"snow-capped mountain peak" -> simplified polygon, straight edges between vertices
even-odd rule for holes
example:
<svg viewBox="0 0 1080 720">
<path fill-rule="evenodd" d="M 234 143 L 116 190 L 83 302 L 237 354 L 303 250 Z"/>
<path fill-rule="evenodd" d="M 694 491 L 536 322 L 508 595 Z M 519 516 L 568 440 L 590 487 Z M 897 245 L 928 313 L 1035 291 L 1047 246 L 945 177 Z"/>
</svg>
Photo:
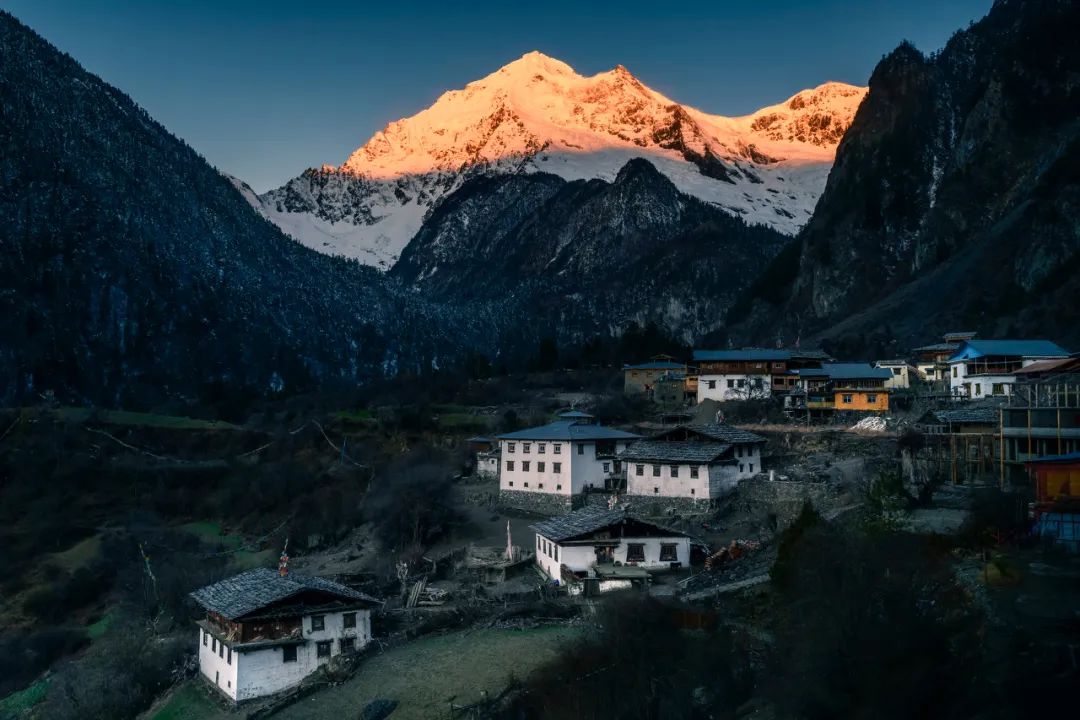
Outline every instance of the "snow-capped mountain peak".
<svg viewBox="0 0 1080 720">
<path fill-rule="evenodd" d="M 714 116 L 676 102 L 647 87 L 622 65 L 592 76 L 582 76 L 567 64 L 534 50 L 461 89 L 445 92 L 429 107 L 412 116 L 389 123 L 339 165 L 312 170 L 260 198 L 266 214 L 294 237 L 318 250 L 346 255 L 384 268 L 392 265 L 434 205 L 475 173 L 550 172 L 570 180 L 592 178 L 613 180 L 621 167 L 633 157 L 646 157 L 681 190 L 747 219 L 793 235 L 808 218 L 824 185 L 836 148 L 866 90 L 837 82 L 799 92 L 784 102 L 743 117 Z"/>
</svg>

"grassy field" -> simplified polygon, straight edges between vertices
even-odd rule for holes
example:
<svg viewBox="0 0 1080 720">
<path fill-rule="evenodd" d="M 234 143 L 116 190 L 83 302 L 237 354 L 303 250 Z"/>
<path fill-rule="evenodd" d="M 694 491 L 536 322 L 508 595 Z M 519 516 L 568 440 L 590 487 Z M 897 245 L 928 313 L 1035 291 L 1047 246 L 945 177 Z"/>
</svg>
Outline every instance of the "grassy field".
<svg viewBox="0 0 1080 720">
<path fill-rule="evenodd" d="M 207 691 L 200 687 L 201 679 L 196 678 L 186 682 L 173 691 L 161 702 L 148 712 L 141 716 L 142 720 L 218 720 L 231 716 L 209 697 Z"/>
<path fill-rule="evenodd" d="M 0 717 L 6 717 L 10 716 L 17 717 L 44 699 L 48 688 L 49 680 L 42 679 L 22 690 L 10 694 L 0 700 Z"/>
<path fill-rule="evenodd" d="M 66 422 L 83 423 L 92 421 L 108 425 L 132 426 L 187 430 L 237 430 L 238 426 L 222 421 L 213 421 L 196 419 L 185 417 L 117 410 L 105 410 L 83 407 L 70 407 L 64 406 L 53 411 L 58 418 Z"/>
<path fill-rule="evenodd" d="M 564 627 L 548 627 L 528 630 L 490 629 L 458 632 L 425 638 L 372 657 L 363 664 L 355 676 L 343 684 L 322 690 L 275 714 L 282 720 L 339 720 L 358 716 L 365 704 L 377 699 L 397 700 L 399 705 L 390 717 L 394 720 L 432 720 L 447 717 L 450 703 L 464 705 L 478 701 L 483 690 L 493 697 L 503 689 L 511 675 L 521 679 L 556 656 L 561 648 L 580 637 L 581 629 Z"/>
<path fill-rule="evenodd" d="M 212 547 L 220 545 L 224 551 L 232 551 L 232 561 L 235 568 L 239 570 L 245 570 L 262 566 L 270 566 L 276 563 L 278 552 L 271 548 L 260 550 L 245 549 L 244 545 L 249 540 L 245 536 L 225 533 L 220 523 L 212 521 L 199 521 L 182 524 L 179 528 L 195 536 Z"/>
</svg>

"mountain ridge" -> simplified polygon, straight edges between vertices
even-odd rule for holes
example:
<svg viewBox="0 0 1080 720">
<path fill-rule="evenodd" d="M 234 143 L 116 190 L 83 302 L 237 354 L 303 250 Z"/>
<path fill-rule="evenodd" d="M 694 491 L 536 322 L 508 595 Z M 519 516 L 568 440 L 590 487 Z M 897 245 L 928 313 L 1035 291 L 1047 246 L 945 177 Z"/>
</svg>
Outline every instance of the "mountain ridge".
<svg viewBox="0 0 1080 720">
<path fill-rule="evenodd" d="M 392 266 L 438 202 L 475 175 L 547 172 L 570 180 L 596 178 L 612 181 L 629 159 L 646 157 L 683 192 L 712 203 L 724 211 L 792 235 L 808 219 L 824 183 L 836 147 L 866 89 L 831 81 L 740 118 L 717 117 L 678 103 L 644 85 L 623 66 L 585 78 L 568 65 L 533 51 L 459 90 L 446 91 L 432 105 L 414 115 L 391 123 L 352 153 L 342 165 L 311 168 L 281 187 L 260 196 L 264 214 L 301 242 L 323 252 L 348 256 L 384 269 Z"/>
</svg>

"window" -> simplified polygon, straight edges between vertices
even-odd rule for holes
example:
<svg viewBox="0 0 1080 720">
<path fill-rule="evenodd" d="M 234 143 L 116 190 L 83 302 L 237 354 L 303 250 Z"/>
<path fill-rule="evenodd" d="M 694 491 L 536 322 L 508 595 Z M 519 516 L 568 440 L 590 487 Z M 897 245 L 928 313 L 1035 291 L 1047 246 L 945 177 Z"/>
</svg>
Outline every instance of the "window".
<svg viewBox="0 0 1080 720">
<path fill-rule="evenodd" d="M 754 465 L 753 463 L 749 463 L 749 472 L 752 473 L 754 472 Z"/>
<path fill-rule="evenodd" d="M 992 386 L 992 395 L 1005 395 L 1004 387 L 1004 383 L 994 383 Z"/>
<path fill-rule="evenodd" d="M 506 463 L 506 467 L 507 471 L 514 471 L 514 464 L 515 464 L 513 460 L 508 460 Z"/>
<path fill-rule="evenodd" d="M 542 489 L 544 488 L 544 484 L 542 483 L 538 483 L 538 489 Z"/>
<path fill-rule="evenodd" d="M 224 652 L 225 648 L 224 643 L 219 643 L 218 646 L 218 652 L 219 658 L 224 658 Z"/>
<path fill-rule="evenodd" d="M 661 474 L 659 465 L 653 465 L 652 468 L 652 475 L 655 477 L 659 477 Z"/>
<path fill-rule="evenodd" d="M 540 536 L 536 536 L 536 541 L 537 551 L 540 552 L 542 551 L 542 542 Z"/>
<path fill-rule="evenodd" d="M 783 363 L 779 362 L 774 362 L 772 366 L 774 370 L 783 370 L 784 368 Z"/>
<path fill-rule="evenodd" d="M 527 488 L 529 487 L 529 483 L 524 481 L 523 486 Z"/>
<path fill-rule="evenodd" d="M 675 562 L 678 560 L 677 549 L 677 545 L 673 543 L 661 543 L 659 559 L 662 562 Z"/>
<path fill-rule="evenodd" d="M 699 477 L 699 468 L 696 466 L 690 466 L 690 477 L 695 479 Z"/>
<path fill-rule="evenodd" d="M 716 389 L 716 381 L 714 380 L 709 380 L 708 383 L 708 388 L 711 389 Z"/>
<path fill-rule="evenodd" d="M 561 473 L 561 462 L 554 462 L 553 465 L 553 473 L 557 474 Z"/>
<path fill-rule="evenodd" d="M 737 387 L 741 388 L 745 387 L 746 381 L 745 379 L 738 379 L 737 382 Z"/>
<path fill-rule="evenodd" d="M 538 453 L 541 454 L 545 454 L 545 443 L 538 443 Z"/>
<path fill-rule="evenodd" d="M 556 545 L 554 549 L 554 559 L 558 562 L 560 558 L 559 557 L 559 546 Z"/>
<path fill-rule="evenodd" d="M 528 454 L 530 453 L 531 445 L 531 443 L 526 442 L 524 443 L 523 444 L 523 453 Z"/>
<path fill-rule="evenodd" d="M 643 476 L 644 474 L 644 465 L 638 463 L 635 467 L 635 474 L 638 476 Z"/>
<path fill-rule="evenodd" d="M 317 658 L 331 657 L 331 641 L 320 641 L 316 643 L 316 654 Z"/>
<path fill-rule="evenodd" d="M 313 615 L 311 618 L 311 631 L 321 631 L 325 629 L 325 620 L 324 616 L 320 615 Z"/>
<path fill-rule="evenodd" d="M 216 638 L 212 638 L 211 643 L 211 651 L 214 653 L 218 652 L 217 651 L 217 643 Z"/>
<path fill-rule="evenodd" d="M 554 454 L 561 454 L 561 443 L 554 443 L 553 446 L 553 450 Z"/>
<path fill-rule="evenodd" d="M 975 395 L 979 397 L 982 393 L 981 392 L 982 385 L 982 383 L 975 384 Z"/>
<path fill-rule="evenodd" d="M 354 652 L 356 649 L 356 637 L 347 637 L 339 639 L 340 649 L 340 653 L 345 653 Z"/>
<path fill-rule="evenodd" d="M 744 465 L 740 463 L 739 466 L 739 471 L 740 473 L 744 472 Z"/>
<path fill-rule="evenodd" d="M 875 394 L 868 394 L 867 397 L 867 401 L 870 403 L 876 403 L 877 401 L 877 395 Z"/>
<path fill-rule="evenodd" d="M 842 402 L 846 404 L 851 404 L 853 401 L 853 396 L 850 394 L 846 394 L 842 395 Z"/>
<path fill-rule="evenodd" d="M 577 454 L 582 455 L 584 455 L 585 449 L 585 444 L 583 443 L 578 443 L 577 448 Z"/>
<path fill-rule="evenodd" d="M 954 365 L 952 368 L 952 375 L 953 379 L 958 377 L 957 371 L 958 373 L 958 368 Z"/>
<path fill-rule="evenodd" d="M 545 472 L 545 462 L 542 461 L 537 463 L 537 470 L 542 473 Z"/>
<path fill-rule="evenodd" d="M 692 496 L 696 494 L 695 490 L 696 489 L 692 488 L 690 490 L 690 495 Z"/>
<path fill-rule="evenodd" d="M 560 484 L 557 485 L 557 490 L 561 491 L 562 489 L 562 485 Z"/>
<path fill-rule="evenodd" d="M 654 487 L 654 495 L 658 495 L 659 493 L 659 487 Z"/>
<path fill-rule="evenodd" d="M 511 442 L 509 443 L 508 444 L 508 452 L 511 453 L 515 453 L 516 443 Z"/>
<path fill-rule="evenodd" d="M 610 463 L 608 462 L 603 462 L 602 466 L 603 468 L 603 472 L 606 473 L 610 472 Z"/>
<path fill-rule="evenodd" d="M 344 613 L 342 617 L 343 619 L 343 627 L 347 629 L 348 628 L 356 628 L 356 612 L 350 613 Z"/>
<path fill-rule="evenodd" d="M 727 382 L 727 387 L 730 389 L 734 389 L 735 385 L 735 381 L 732 379 L 728 379 Z"/>
<path fill-rule="evenodd" d="M 628 543 L 626 559 L 627 562 L 643 562 L 645 559 L 644 544 L 640 543 Z"/>
<path fill-rule="evenodd" d="M 525 472 L 529 472 L 530 470 L 530 461 L 522 461 L 522 471 Z"/>
<path fill-rule="evenodd" d="M 296 662 L 297 660 L 297 647 L 294 645 L 287 645 L 283 647 L 283 663 Z"/>
<path fill-rule="evenodd" d="M 227 654 L 226 661 L 227 659 L 227 664 L 231 665 L 232 653 L 231 647 L 230 647 L 228 648 L 227 649 Z"/>
<path fill-rule="evenodd" d="M 202 643 L 205 646 L 209 645 L 208 644 L 209 633 L 207 631 L 203 630 L 203 634 Z"/>
<path fill-rule="evenodd" d="M 670 468 L 670 476 L 673 478 L 678 478 L 679 472 L 679 467 L 676 465 L 672 465 Z"/>
<path fill-rule="evenodd" d="M 508 485 L 509 487 L 513 487 L 514 486 L 514 482 L 512 481 L 508 481 Z"/>
<path fill-rule="evenodd" d="M 900 376 L 901 374 L 901 368 L 897 367 L 893 367 L 892 371 L 895 376 Z"/>
</svg>

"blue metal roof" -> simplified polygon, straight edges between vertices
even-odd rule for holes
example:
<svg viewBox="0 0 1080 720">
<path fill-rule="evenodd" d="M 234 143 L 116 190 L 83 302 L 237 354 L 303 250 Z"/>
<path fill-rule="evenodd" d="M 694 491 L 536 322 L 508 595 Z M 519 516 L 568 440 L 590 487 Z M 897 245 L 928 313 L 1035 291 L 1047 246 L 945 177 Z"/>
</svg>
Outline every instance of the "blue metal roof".
<svg viewBox="0 0 1080 720">
<path fill-rule="evenodd" d="M 859 379 L 888 379 L 892 377 L 892 371 L 887 368 L 877 368 L 865 363 L 825 363 L 819 368 L 811 368 L 792 371 L 800 375 L 811 377 L 826 377 L 832 380 Z"/>
<path fill-rule="evenodd" d="M 971 340 L 962 344 L 956 353 L 950 358 L 949 362 L 986 357 L 1014 356 L 1030 358 L 1064 358 L 1069 356 L 1069 352 L 1055 343 L 1047 340 Z"/>
<path fill-rule="evenodd" d="M 559 420 L 546 425 L 504 434 L 498 436 L 500 440 L 564 440 L 568 441 L 636 439 L 641 436 L 635 434 L 594 424 L 576 422 L 572 420 Z"/>
<path fill-rule="evenodd" d="M 1040 457 L 1031 459 L 1026 462 L 1029 464 L 1052 463 L 1063 463 L 1080 462 L 1080 451 L 1058 455 Z"/>
<path fill-rule="evenodd" d="M 685 368 L 684 364 L 669 362 L 656 361 L 633 365 L 628 364 L 623 366 L 623 370 L 681 370 Z"/>
</svg>

